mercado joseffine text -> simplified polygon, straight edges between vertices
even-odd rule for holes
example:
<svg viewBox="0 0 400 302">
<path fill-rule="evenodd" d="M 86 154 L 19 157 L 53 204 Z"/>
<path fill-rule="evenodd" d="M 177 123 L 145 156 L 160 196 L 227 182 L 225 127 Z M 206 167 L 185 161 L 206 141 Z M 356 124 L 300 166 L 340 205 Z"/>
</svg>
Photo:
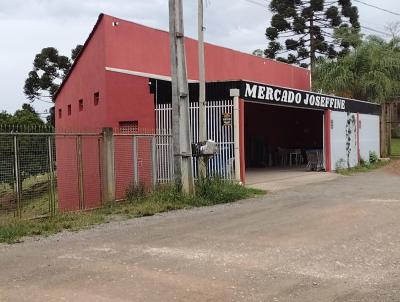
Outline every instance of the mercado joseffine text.
<svg viewBox="0 0 400 302">
<path fill-rule="evenodd" d="M 245 86 L 244 99 L 251 99 L 263 102 L 267 101 L 272 102 L 289 104 L 300 106 L 304 106 L 308 107 L 332 109 L 337 110 L 346 110 L 346 101 L 345 99 L 311 93 L 304 91 L 299 91 L 288 89 L 256 84 L 246 83 Z"/>
</svg>

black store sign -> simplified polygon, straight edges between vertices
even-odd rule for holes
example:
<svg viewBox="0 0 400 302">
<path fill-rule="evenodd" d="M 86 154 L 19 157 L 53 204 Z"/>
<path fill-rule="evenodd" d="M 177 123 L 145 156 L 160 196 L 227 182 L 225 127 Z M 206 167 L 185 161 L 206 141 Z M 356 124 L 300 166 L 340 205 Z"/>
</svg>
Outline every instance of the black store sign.
<svg viewBox="0 0 400 302">
<path fill-rule="evenodd" d="M 324 110 L 328 109 L 330 110 L 380 115 L 381 107 L 377 104 L 339 97 L 326 95 L 305 91 L 260 84 L 248 82 L 242 82 L 240 92 L 241 96 L 244 100 L 286 106 Z"/>
</svg>

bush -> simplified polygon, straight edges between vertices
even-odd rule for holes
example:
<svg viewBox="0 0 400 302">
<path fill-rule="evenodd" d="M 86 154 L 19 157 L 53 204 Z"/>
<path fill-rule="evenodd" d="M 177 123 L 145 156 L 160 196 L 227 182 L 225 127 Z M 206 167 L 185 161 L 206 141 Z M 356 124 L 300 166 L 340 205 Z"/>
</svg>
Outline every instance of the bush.
<svg viewBox="0 0 400 302">
<path fill-rule="evenodd" d="M 347 167 L 346 161 L 342 158 L 341 158 L 336 162 L 335 166 L 335 170 L 338 171 L 348 168 Z"/>
<path fill-rule="evenodd" d="M 28 234 L 28 229 L 26 225 L 21 221 L 16 221 L 8 224 L 0 224 L 0 242 L 2 242 L 13 243 L 18 241 L 18 239 Z"/>
<path fill-rule="evenodd" d="M 379 160 L 378 156 L 377 156 L 376 152 L 372 151 L 370 151 L 369 154 L 369 163 L 372 164 L 376 164 Z"/>
<path fill-rule="evenodd" d="M 205 200 L 210 204 L 216 204 L 230 202 L 241 199 L 247 198 L 253 194 L 257 194 L 257 190 L 253 190 L 245 187 L 233 181 L 225 180 L 217 176 L 205 178 L 203 177 L 198 179 L 195 183 L 196 197 L 201 198 Z M 258 191 L 259 194 L 262 191 Z"/>
<path fill-rule="evenodd" d="M 362 167 L 368 167 L 369 166 L 369 162 L 365 160 L 365 159 L 361 157 L 360 160 L 359 166 L 360 165 Z"/>
<path fill-rule="evenodd" d="M 134 185 L 136 184 L 131 183 L 128 187 L 125 192 L 125 195 L 126 199 L 131 201 L 134 200 L 139 199 L 145 196 L 146 194 L 145 186 L 142 184 Z"/>
</svg>

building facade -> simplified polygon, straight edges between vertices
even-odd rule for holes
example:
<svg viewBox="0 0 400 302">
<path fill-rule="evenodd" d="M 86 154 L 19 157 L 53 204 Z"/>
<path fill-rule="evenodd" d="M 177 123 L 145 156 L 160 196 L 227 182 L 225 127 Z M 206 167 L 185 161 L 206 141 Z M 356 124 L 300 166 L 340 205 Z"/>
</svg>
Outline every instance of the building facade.
<svg viewBox="0 0 400 302">
<path fill-rule="evenodd" d="M 246 168 L 268 167 L 302 161 L 306 150 L 316 150 L 323 156 L 322 165 L 327 172 L 341 165 L 355 166 L 362 158 L 366 159 L 371 151 L 379 153 L 379 121 L 380 107 L 368 102 L 310 93 L 310 70 L 213 45 L 205 44 L 207 95 L 207 102 L 231 101 L 230 89 L 239 89 L 238 101 L 239 114 L 235 130 L 239 132 L 237 143 L 240 149 L 240 158 L 224 159 L 224 162 L 240 161 L 240 181 L 246 183 Z M 99 133 L 105 128 L 112 128 L 119 132 L 142 129 L 157 129 L 161 128 L 156 111 L 163 105 L 171 104 L 169 33 L 106 15 L 101 14 L 82 50 L 56 95 L 56 128 L 58 132 L 88 132 Z M 76 185 L 89 192 L 94 186 L 102 187 L 102 176 L 93 182 L 75 183 L 71 192 L 71 160 L 71 148 L 77 147 L 61 140 L 57 145 L 58 176 L 60 207 L 65 210 L 78 209 L 77 199 L 82 198 Z M 132 144 L 128 143 L 114 152 L 114 171 L 116 184 L 115 199 L 123 198 L 125 190 L 130 181 L 129 177 L 118 174 L 120 170 L 133 170 L 134 168 L 128 159 L 132 157 Z M 190 95 L 190 101 L 195 104 L 198 100 L 198 76 L 197 41 L 185 37 L 186 55 Z M 102 174 L 102 168 L 95 164 L 103 155 L 96 151 L 99 143 L 94 140 L 84 146 L 84 161 L 95 163 L 81 167 L 83 179 L 94 179 L 93 175 Z M 103 194 L 92 194 L 85 207 L 99 207 Z M 213 123 L 214 130 L 223 127 L 221 119 L 217 117 Z"/>
</svg>

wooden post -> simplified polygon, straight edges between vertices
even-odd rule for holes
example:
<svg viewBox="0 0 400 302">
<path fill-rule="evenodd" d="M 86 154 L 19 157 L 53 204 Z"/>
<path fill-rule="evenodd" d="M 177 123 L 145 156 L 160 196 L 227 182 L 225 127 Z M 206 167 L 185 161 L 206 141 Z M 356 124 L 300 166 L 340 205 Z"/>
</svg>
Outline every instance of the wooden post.
<svg viewBox="0 0 400 302">
<path fill-rule="evenodd" d="M 103 182 L 102 187 L 103 188 L 102 193 L 102 201 L 104 202 L 115 201 L 115 178 L 114 155 L 114 143 L 113 128 L 103 128 L 103 138 L 102 166 L 103 173 L 102 182 Z"/>
<path fill-rule="evenodd" d="M 391 104 L 389 103 L 383 103 L 382 106 L 382 110 L 380 122 L 380 126 L 381 148 L 381 156 L 384 157 L 388 157 L 390 156 L 391 144 L 391 117 L 392 119 L 391 112 Z"/>
</svg>

